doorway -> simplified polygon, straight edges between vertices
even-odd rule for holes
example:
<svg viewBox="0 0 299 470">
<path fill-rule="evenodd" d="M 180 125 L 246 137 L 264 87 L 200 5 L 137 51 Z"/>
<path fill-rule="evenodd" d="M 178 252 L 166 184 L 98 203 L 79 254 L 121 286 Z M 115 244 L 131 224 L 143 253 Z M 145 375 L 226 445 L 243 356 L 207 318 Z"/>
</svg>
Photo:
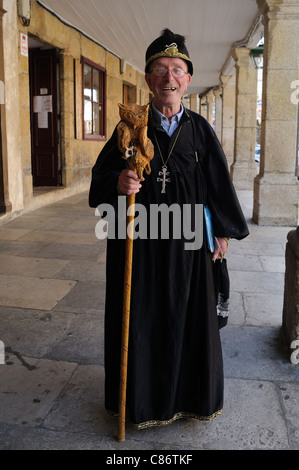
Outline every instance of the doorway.
<svg viewBox="0 0 299 470">
<path fill-rule="evenodd" d="M 32 38 L 29 39 L 29 63 L 31 115 L 31 133 L 32 165 L 33 187 L 52 186 L 57 186 L 61 185 L 60 140 L 60 123 L 59 100 L 59 51 L 43 44 Z"/>
<path fill-rule="evenodd" d="M 131 85 L 126 83 L 123 83 L 123 104 L 125 105 L 129 104 L 133 104 L 137 103 L 137 90 L 136 86 Z"/>
</svg>

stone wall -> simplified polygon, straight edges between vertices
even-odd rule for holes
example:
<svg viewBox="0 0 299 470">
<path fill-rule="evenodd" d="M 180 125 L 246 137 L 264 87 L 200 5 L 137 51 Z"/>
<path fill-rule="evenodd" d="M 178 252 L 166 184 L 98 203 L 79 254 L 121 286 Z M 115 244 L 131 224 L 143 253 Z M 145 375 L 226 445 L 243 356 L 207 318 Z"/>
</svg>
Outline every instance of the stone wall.
<svg viewBox="0 0 299 470">
<path fill-rule="evenodd" d="M 14 86 L 15 92 L 18 96 L 14 101 L 15 115 L 19 115 L 20 123 L 19 142 L 16 138 L 14 143 L 21 151 L 20 160 L 17 162 L 12 154 L 8 155 L 8 159 L 17 163 L 22 169 L 15 172 L 21 174 L 22 184 L 18 184 L 18 188 L 10 187 L 10 193 L 16 193 L 12 198 L 13 202 L 17 197 L 22 200 L 18 205 L 32 208 L 34 198 L 33 193 L 31 163 L 30 99 L 29 78 L 29 58 L 20 54 L 20 32 L 26 34 L 59 51 L 59 92 L 61 108 L 60 116 L 61 120 L 60 145 L 62 172 L 62 187 L 67 189 L 82 190 L 89 186 L 92 167 L 99 153 L 119 120 L 118 108 L 117 103 L 123 101 L 123 83 L 128 84 L 136 89 L 136 102 L 140 104 L 148 103 L 149 91 L 142 72 L 136 70 L 130 65 L 126 66 L 125 71 L 121 71 L 120 59 L 76 30 L 66 25 L 53 15 L 35 2 L 31 2 L 31 19 L 29 27 L 24 27 L 17 16 L 16 1 L 9 5 L 10 11 L 9 16 L 14 32 L 15 44 L 11 43 L 12 55 L 15 59 L 14 63 L 18 71 L 18 87 L 14 78 Z M 83 140 L 82 105 L 82 80 L 81 57 L 88 59 L 106 70 L 106 139 L 101 141 L 91 141 Z M 11 42 L 7 36 L 7 43 Z M 42 195 L 43 199 L 48 196 Z"/>
</svg>

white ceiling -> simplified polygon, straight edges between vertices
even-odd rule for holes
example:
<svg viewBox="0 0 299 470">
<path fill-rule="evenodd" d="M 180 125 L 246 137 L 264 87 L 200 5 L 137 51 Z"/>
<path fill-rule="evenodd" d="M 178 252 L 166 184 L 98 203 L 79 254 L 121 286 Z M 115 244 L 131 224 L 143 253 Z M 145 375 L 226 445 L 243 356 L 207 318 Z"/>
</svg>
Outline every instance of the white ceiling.
<svg viewBox="0 0 299 470">
<path fill-rule="evenodd" d="M 83 0 L 40 0 L 39 3 L 55 14 L 66 23 L 74 27 L 138 69 L 144 71 L 145 53 L 148 46 L 161 32 L 165 28 L 169 28 L 174 32 L 185 36 L 188 50 L 194 66 L 194 73 L 189 88 L 189 93 L 200 93 L 219 84 L 219 75 L 225 65 L 230 63 L 229 59 L 231 49 L 234 43 L 241 41 L 241 45 L 249 41 L 249 47 L 255 47 L 261 36 L 261 28 L 256 0 Z"/>
</svg>

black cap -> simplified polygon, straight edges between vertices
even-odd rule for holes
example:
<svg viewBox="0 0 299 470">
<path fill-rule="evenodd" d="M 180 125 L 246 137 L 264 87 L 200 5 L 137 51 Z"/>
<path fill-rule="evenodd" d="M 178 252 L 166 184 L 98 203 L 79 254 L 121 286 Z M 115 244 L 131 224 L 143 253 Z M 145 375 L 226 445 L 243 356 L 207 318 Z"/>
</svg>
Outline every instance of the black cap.
<svg viewBox="0 0 299 470">
<path fill-rule="evenodd" d="M 160 57 L 176 57 L 182 59 L 187 63 L 188 68 L 188 72 L 191 76 L 193 73 L 193 66 L 191 60 L 190 60 L 188 51 L 185 45 L 185 37 L 174 33 L 168 29 L 164 29 L 161 33 L 161 36 L 159 37 L 151 43 L 146 52 L 146 59 L 145 72 L 149 72 L 149 66 L 151 62 Z"/>
</svg>

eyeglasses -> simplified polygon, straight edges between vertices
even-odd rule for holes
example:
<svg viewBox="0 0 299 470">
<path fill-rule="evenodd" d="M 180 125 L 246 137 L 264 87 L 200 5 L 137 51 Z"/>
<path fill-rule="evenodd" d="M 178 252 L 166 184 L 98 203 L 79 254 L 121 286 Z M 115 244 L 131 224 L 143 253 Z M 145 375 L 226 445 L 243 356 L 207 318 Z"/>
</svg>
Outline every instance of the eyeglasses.
<svg viewBox="0 0 299 470">
<path fill-rule="evenodd" d="M 155 66 L 157 67 L 153 67 L 153 69 L 148 73 L 152 73 L 156 76 L 165 76 L 168 71 L 169 68 L 171 72 L 171 73 L 174 78 L 181 78 L 186 74 L 189 72 L 185 72 L 182 68 L 178 67 L 171 68 L 169 67 Z"/>
</svg>

